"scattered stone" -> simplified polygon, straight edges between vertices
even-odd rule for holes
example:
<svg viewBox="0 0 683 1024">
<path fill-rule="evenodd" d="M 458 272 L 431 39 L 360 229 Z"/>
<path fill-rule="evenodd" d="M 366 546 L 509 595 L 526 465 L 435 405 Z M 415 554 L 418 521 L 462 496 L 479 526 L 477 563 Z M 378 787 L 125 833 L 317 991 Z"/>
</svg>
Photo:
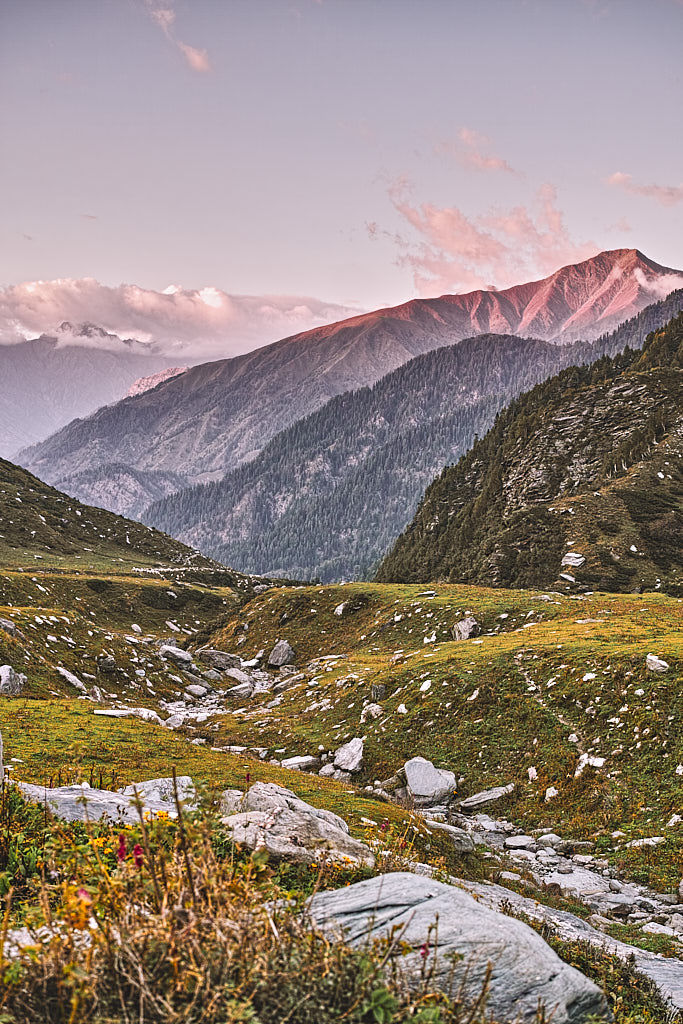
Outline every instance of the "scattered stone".
<svg viewBox="0 0 683 1024">
<path fill-rule="evenodd" d="M 190 652 L 169 644 L 164 644 L 159 648 L 159 652 L 162 657 L 172 660 L 179 664 L 190 664 L 194 658 Z"/>
<path fill-rule="evenodd" d="M 239 656 L 213 648 L 202 648 L 196 654 L 197 660 L 214 668 L 223 671 L 229 669 L 240 669 L 242 666 L 242 660 Z"/>
<path fill-rule="evenodd" d="M 285 665 L 293 664 L 295 660 L 295 652 L 287 640 L 281 640 L 276 643 L 269 656 L 268 661 L 268 666 L 278 668 Z"/>
<path fill-rule="evenodd" d="M 454 773 L 450 771 L 436 768 L 431 761 L 419 756 L 411 759 L 404 764 L 403 769 L 409 796 L 417 807 L 437 804 L 452 797 L 456 786 L 456 779 Z"/>
<path fill-rule="evenodd" d="M 363 756 L 364 742 L 362 738 L 354 738 L 336 750 L 334 757 L 334 766 L 336 769 L 348 772 L 355 772 L 360 770 L 362 764 Z"/>
<path fill-rule="evenodd" d="M 407 873 L 384 874 L 341 889 L 316 894 L 307 904 L 311 918 L 329 937 L 342 937 L 352 946 L 364 946 L 374 939 L 396 934 L 401 954 L 399 964 L 410 985 L 420 986 L 428 960 L 431 984 L 453 997 L 463 995 L 474 1002 L 480 995 L 490 967 L 487 1013 L 502 1023 L 536 1021 L 539 1002 L 555 1024 L 582 1024 L 592 1015 L 609 1015 L 601 990 L 577 970 L 562 961 L 530 926 L 483 906 L 460 888 Z"/>
<path fill-rule="evenodd" d="M 251 681 L 247 680 L 246 682 L 237 684 L 226 691 L 226 694 L 230 695 L 238 699 L 244 699 L 248 698 L 252 695 L 254 687 Z"/>
<path fill-rule="evenodd" d="M 199 698 L 206 696 L 209 691 L 207 687 L 200 684 L 192 683 L 186 687 L 185 692 L 189 694 L 194 697 Z"/>
<path fill-rule="evenodd" d="M 17 634 L 17 628 L 15 623 L 8 619 L 0 618 L 0 628 L 9 634 L 13 636 Z"/>
<path fill-rule="evenodd" d="M 559 795 L 559 791 L 555 786 L 550 786 L 546 788 L 544 799 L 546 803 L 551 801 L 554 798 Z"/>
<path fill-rule="evenodd" d="M 571 551 L 566 553 L 561 560 L 561 566 L 568 566 L 578 568 L 584 565 L 586 560 L 584 556 L 578 552 Z"/>
<path fill-rule="evenodd" d="M 480 627 L 476 619 L 472 616 L 468 616 L 455 624 L 452 629 L 452 635 L 454 640 L 458 641 L 465 640 L 478 636 L 481 631 Z"/>
<path fill-rule="evenodd" d="M 532 851 L 536 846 L 536 841 L 532 836 L 524 835 L 519 835 L 511 837 L 507 837 L 504 842 L 506 848 L 517 851 Z"/>
<path fill-rule="evenodd" d="M 282 767 L 290 770 L 303 771 L 316 771 L 320 765 L 320 761 L 317 757 L 310 755 L 300 755 L 285 759 L 281 763 Z"/>
<path fill-rule="evenodd" d="M 98 671 L 99 671 L 105 674 L 115 674 L 117 671 L 117 664 L 113 655 L 107 654 L 103 654 L 98 657 L 97 662 Z"/>
<path fill-rule="evenodd" d="M 383 709 L 379 704 L 373 703 L 365 705 L 361 713 L 360 720 L 361 724 L 364 724 L 367 720 L 369 718 L 374 720 L 380 717 L 383 713 Z"/>
<path fill-rule="evenodd" d="M 177 813 L 173 793 L 173 779 L 167 778 L 152 780 L 127 787 L 117 792 L 93 789 L 86 784 L 51 788 L 23 783 L 16 784 L 26 799 L 47 806 L 56 816 L 68 821 L 98 820 L 103 818 L 130 823 L 139 822 L 139 814 L 133 802 L 135 789 L 141 801 L 143 813 L 148 812 L 153 815 L 162 812 L 174 817 Z M 191 777 L 177 777 L 179 797 L 189 808 L 196 803 L 196 794 Z"/>
<path fill-rule="evenodd" d="M 465 812 L 475 811 L 482 807 L 499 800 L 513 792 L 514 788 L 514 782 L 504 786 L 496 787 L 478 793 L 466 798 L 460 802 L 460 809 Z"/>
<path fill-rule="evenodd" d="M 469 853 L 474 851 L 475 847 L 475 843 L 472 837 L 466 830 L 444 822 L 434 820 L 430 818 L 428 828 L 447 833 L 451 839 L 455 851 L 459 853 Z"/>
<path fill-rule="evenodd" d="M 19 673 L 11 665 L 2 665 L 0 668 L 0 695 L 9 696 L 17 696 L 22 692 L 27 680 L 26 675 Z"/>
<path fill-rule="evenodd" d="M 669 668 L 669 664 L 665 661 L 652 654 L 648 654 L 646 658 L 646 666 L 649 670 L 657 672 L 666 672 Z"/>
<path fill-rule="evenodd" d="M 380 701 L 384 699 L 386 695 L 386 684 L 371 684 L 371 692 L 370 694 L 372 702 L 376 702 Z"/>
</svg>

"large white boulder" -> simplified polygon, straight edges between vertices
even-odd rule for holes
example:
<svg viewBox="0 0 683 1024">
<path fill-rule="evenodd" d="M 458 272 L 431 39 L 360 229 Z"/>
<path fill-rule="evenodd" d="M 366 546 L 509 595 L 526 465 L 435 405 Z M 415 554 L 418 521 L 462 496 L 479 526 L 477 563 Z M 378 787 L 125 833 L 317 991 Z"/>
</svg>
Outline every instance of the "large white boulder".
<svg viewBox="0 0 683 1024">
<path fill-rule="evenodd" d="M 419 987 L 427 970 L 433 987 L 456 997 L 461 991 L 473 1001 L 478 998 L 490 972 L 486 1013 L 501 1024 L 536 1022 L 540 1003 L 554 1024 L 585 1024 L 592 1015 L 610 1018 L 602 990 L 577 970 L 561 960 L 535 930 L 518 920 L 487 908 L 460 888 L 408 873 L 401 872 L 381 875 L 338 890 L 318 893 L 307 904 L 312 921 L 330 937 L 342 937 L 353 947 L 363 947 L 374 940 L 392 936 L 399 952 L 398 964 L 409 984 Z"/>
<path fill-rule="evenodd" d="M 435 767 L 432 762 L 420 756 L 416 756 L 405 763 L 403 769 L 405 775 L 408 793 L 416 806 L 426 806 L 442 803 L 450 799 L 455 791 L 456 779 L 453 772 Z"/>
</svg>

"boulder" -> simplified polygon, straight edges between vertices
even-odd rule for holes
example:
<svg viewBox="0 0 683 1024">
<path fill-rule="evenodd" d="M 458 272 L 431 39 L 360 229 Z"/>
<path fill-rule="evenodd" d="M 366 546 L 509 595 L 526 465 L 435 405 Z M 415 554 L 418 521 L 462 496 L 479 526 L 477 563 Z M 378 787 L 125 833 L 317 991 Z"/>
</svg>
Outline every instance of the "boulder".
<svg viewBox="0 0 683 1024">
<path fill-rule="evenodd" d="M 669 664 L 665 661 L 652 654 L 648 654 L 646 658 L 646 666 L 650 671 L 661 672 L 666 672 L 669 668 Z"/>
<path fill-rule="evenodd" d="M 16 783 L 19 789 L 27 800 L 45 805 L 57 816 L 67 821 L 92 821 L 104 818 L 128 823 L 139 822 L 139 814 L 132 801 L 134 788 L 139 794 L 143 810 L 153 815 L 160 812 L 173 816 L 177 814 L 173 791 L 173 779 L 164 778 L 136 784 L 115 792 L 90 788 L 87 783 L 51 788 L 23 783 Z M 196 798 L 192 780 L 186 776 L 177 779 L 180 800 L 190 806 L 194 805 Z"/>
<path fill-rule="evenodd" d="M 231 668 L 225 671 L 226 677 L 233 680 L 239 684 L 245 684 L 252 685 L 252 680 L 250 675 L 238 668 Z"/>
<path fill-rule="evenodd" d="M 101 654 L 97 660 L 97 666 L 99 671 L 105 674 L 115 674 L 117 671 L 117 666 L 115 658 L 109 654 Z"/>
<path fill-rule="evenodd" d="M 460 809 L 466 813 L 475 811 L 482 807 L 499 800 L 514 791 L 514 782 L 505 786 L 495 787 L 478 793 L 466 798 L 460 802 Z"/>
<path fill-rule="evenodd" d="M 374 703 L 368 703 L 363 708 L 360 717 L 361 724 L 364 724 L 368 718 L 374 720 L 382 716 L 384 710 L 381 705 Z"/>
<path fill-rule="evenodd" d="M 17 633 L 17 628 L 15 623 L 10 620 L 4 618 L 0 618 L 0 628 L 9 634 L 13 636 Z"/>
<path fill-rule="evenodd" d="M 428 823 L 429 830 L 435 830 L 444 832 L 448 834 L 451 840 L 454 850 L 459 853 L 470 853 L 474 851 L 475 847 L 475 843 L 472 837 L 465 829 L 443 822 L 430 819 Z"/>
<path fill-rule="evenodd" d="M 188 664 L 192 662 L 193 658 L 191 653 L 175 646 L 168 644 L 163 644 L 159 649 L 160 655 L 165 658 L 174 661 L 179 664 Z"/>
<path fill-rule="evenodd" d="M 293 664 L 295 660 L 295 654 L 293 649 L 287 640 L 279 640 L 275 645 L 270 654 L 268 660 L 268 667 L 278 667 Z"/>
<path fill-rule="evenodd" d="M 6 696 L 16 696 L 22 693 L 24 687 L 27 681 L 27 676 L 18 672 L 11 665 L 2 665 L 0 668 L 0 694 Z"/>
<path fill-rule="evenodd" d="M 362 766 L 364 742 L 362 738 L 354 738 L 337 749 L 334 756 L 334 767 L 339 770 L 350 772 L 357 772 Z"/>
<path fill-rule="evenodd" d="M 247 682 L 239 683 L 225 691 L 227 694 L 239 699 L 245 699 L 251 696 L 254 688 L 252 682 L 248 680 Z"/>
<path fill-rule="evenodd" d="M 281 767 L 291 770 L 304 771 L 316 771 L 320 766 L 320 760 L 316 757 L 312 755 L 298 755 L 282 760 Z"/>
<path fill-rule="evenodd" d="M 240 669 L 242 665 L 242 660 L 239 656 L 213 648 L 205 648 L 200 650 L 196 653 L 196 657 L 199 662 L 209 665 L 211 668 L 223 671 L 229 669 Z"/>
<path fill-rule="evenodd" d="M 476 619 L 472 616 L 468 616 L 453 625 L 452 630 L 452 635 L 454 640 L 458 641 L 465 640 L 478 636 L 481 631 L 480 627 Z"/>
<path fill-rule="evenodd" d="M 185 688 L 185 692 L 196 698 L 201 698 L 207 695 L 209 691 L 208 687 L 204 686 L 204 685 L 192 683 Z"/>
<path fill-rule="evenodd" d="M 374 867 L 374 856 L 367 846 L 351 837 L 346 822 L 332 812 L 313 807 L 297 797 L 294 793 L 273 783 L 255 783 L 240 799 L 238 805 L 233 791 L 226 791 L 223 795 L 221 806 L 239 806 L 240 810 L 221 819 L 231 833 L 234 841 L 255 850 L 264 848 L 273 859 L 309 864 L 323 860 L 369 867 Z"/>
<path fill-rule="evenodd" d="M 405 763 L 403 769 L 406 780 L 408 794 L 412 799 L 416 806 L 427 806 L 447 801 L 453 794 L 456 784 L 456 779 L 454 773 L 450 771 L 436 768 L 433 763 L 422 757 L 417 756 Z"/>
<path fill-rule="evenodd" d="M 424 983 L 424 970 L 429 971 L 430 985 L 456 998 L 461 994 L 474 1003 L 480 995 L 490 969 L 486 1014 L 502 1024 L 536 1021 L 540 1003 L 554 1024 L 583 1024 L 593 1015 L 610 1017 L 602 991 L 577 970 L 561 960 L 535 930 L 520 921 L 483 906 L 468 893 L 456 887 L 405 872 L 380 875 L 338 890 L 318 893 L 309 900 L 308 908 L 312 921 L 330 938 L 342 938 L 353 947 L 363 947 L 375 940 L 392 936 L 396 942 L 397 964 L 409 984 L 417 988 Z"/>
<path fill-rule="evenodd" d="M 568 551 L 563 557 L 561 561 L 561 566 L 568 566 L 576 568 L 580 568 L 584 565 L 586 560 L 584 555 L 574 551 Z"/>
</svg>

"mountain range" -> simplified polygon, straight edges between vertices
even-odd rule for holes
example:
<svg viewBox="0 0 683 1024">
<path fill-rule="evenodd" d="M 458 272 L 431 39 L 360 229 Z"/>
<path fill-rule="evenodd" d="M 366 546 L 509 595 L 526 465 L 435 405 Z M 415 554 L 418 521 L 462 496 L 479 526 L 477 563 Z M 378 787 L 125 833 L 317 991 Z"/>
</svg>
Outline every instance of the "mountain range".
<svg viewBox="0 0 683 1024">
<path fill-rule="evenodd" d="M 457 460 L 491 427 L 498 412 L 515 396 L 570 365 L 588 363 L 602 355 L 620 352 L 627 347 L 640 348 L 651 330 L 664 324 L 683 307 L 683 290 L 652 306 L 595 342 L 557 346 L 547 342 L 506 335 L 483 335 L 416 357 L 375 384 L 331 399 L 324 407 L 278 434 L 255 459 L 231 471 L 221 481 L 195 486 L 159 499 L 142 513 L 142 519 L 219 560 L 245 571 L 327 581 L 367 577 L 411 518 L 423 491 L 444 466 Z"/>
<path fill-rule="evenodd" d="M 680 595 L 683 587 L 683 403 L 683 313 L 679 313 L 666 327 L 649 335 L 643 349 L 603 358 L 586 367 L 571 367 L 517 399 L 498 417 L 494 426 L 455 466 L 447 467 L 429 488 L 414 519 L 381 564 L 377 577 L 381 581 L 422 582 L 440 580 L 509 587 L 551 587 L 564 590 L 663 590 Z"/>
<path fill-rule="evenodd" d="M 7 457 L 51 434 L 75 418 L 88 415 L 100 407 L 123 398 L 138 379 L 157 372 L 167 366 L 168 357 L 150 350 L 148 346 L 133 340 L 123 340 L 89 323 L 76 326 L 64 321 L 52 334 L 12 344 L 0 344 L 0 455 Z"/>
<path fill-rule="evenodd" d="M 72 489 L 81 499 L 96 503 L 114 502 L 121 513 L 140 506 L 139 488 L 125 480 L 119 494 L 112 497 L 111 466 L 126 467 L 128 471 L 174 474 L 192 483 L 218 479 L 237 466 L 254 458 L 278 432 L 320 408 L 333 396 L 372 384 L 414 357 L 482 333 L 530 335 L 556 344 L 595 339 L 673 288 L 683 275 L 651 261 L 636 249 L 618 249 L 562 269 L 545 279 L 507 289 L 417 300 L 314 329 L 235 358 L 195 366 L 147 392 L 126 399 L 73 422 L 43 442 L 22 451 L 18 460 L 47 481 Z M 87 488 L 80 490 L 84 470 L 88 475 Z M 126 492 L 134 494 L 134 504 L 127 505 Z M 157 496 L 151 488 L 149 501 Z"/>
</svg>

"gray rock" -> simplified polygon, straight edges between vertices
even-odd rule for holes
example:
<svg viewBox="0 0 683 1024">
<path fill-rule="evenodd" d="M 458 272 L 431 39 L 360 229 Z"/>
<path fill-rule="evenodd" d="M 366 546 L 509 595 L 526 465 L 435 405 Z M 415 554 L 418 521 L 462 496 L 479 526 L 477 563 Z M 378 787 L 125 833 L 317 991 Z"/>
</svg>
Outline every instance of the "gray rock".
<svg viewBox="0 0 683 1024">
<path fill-rule="evenodd" d="M 239 683 L 226 691 L 227 694 L 239 699 L 245 699 L 251 697 L 254 687 L 250 680 L 243 683 Z"/>
<path fill-rule="evenodd" d="M 222 819 L 235 841 L 252 849 L 265 849 L 274 859 L 303 863 L 319 862 L 323 859 L 369 867 L 374 866 L 374 856 L 367 846 L 351 837 L 346 822 L 332 812 L 316 808 L 300 799 L 291 791 L 272 783 L 255 783 L 239 802 L 240 810 Z M 225 802 L 234 804 L 233 791 L 229 791 Z"/>
<path fill-rule="evenodd" d="M 549 848 L 553 849 L 561 844 L 563 841 L 560 836 L 554 833 L 546 833 L 546 834 L 539 836 L 536 841 L 537 845 L 542 848 Z"/>
<path fill-rule="evenodd" d="M 26 675 L 19 673 L 11 665 L 2 665 L 0 668 L 0 695 L 9 696 L 17 696 L 22 692 L 27 680 Z"/>
<path fill-rule="evenodd" d="M 476 619 L 472 616 L 468 616 L 453 625 L 452 632 L 453 639 L 457 641 L 466 640 L 478 636 L 481 631 L 480 627 Z"/>
<path fill-rule="evenodd" d="M 364 742 L 362 738 L 354 738 L 336 750 L 334 757 L 334 767 L 339 770 L 350 772 L 355 772 L 361 769 L 363 757 Z"/>
<path fill-rule="evenodd" d="M 649 670 L 657 672 L 666 672 L 669 668 L 669 664 L 665 661 L 652 654 L 648 654 L 646 657 L 646 666 Z"/>
<path fill-rule="evenodd" d="M 320 766 L 320 759 L 312 755 L 299 755 L 282 760 L 281 767 L 291 770 L 304 771 L 316 771 Z"/>
<path fill-rule="evenodd" d="M 10 620 L 4 618 L 0 618 L 0 628 L 9 634 L 13 636 L 17 633 L 17 628 L 15 623 Z"/>
<path fill-rule="evenodd" d="M 461 853 L 469 853 L 474 851 L 475 847 L 475 843 L 471 835 L 464 829 L 442 822 L 430 819 L 428 823 L 428 828 L 447 833 L 451 839 L 455 851 Z"/>
<path fill-rule="evenodd" d="M 235 681 L 235 683 L 252 685 L 252 680 L 250 675 L 238 668 L 230 668 L 225 673 L 226 677 Z"/>
<path fill-rule="evenodd" d="M 195 654 L 198 661 L 211 667 L 222 671 L 233 668 L 239 669 L 242 665 L 242 659 L 237 655 L 211 648 L 205 648 L 200 650 Z"/>
<path fill-rule="evenodd" d="M 384 699 L 386 695 L 386 684 L 371 684 L 371 700 L 374 702 L 380 701 Z"/>
<path fill-rule="evenodd" d="M 574 968 L 563 962 L 534 930 L 518 920 L 488 909 L 460 888 L 403 872 L 380 876 L 337 890 L 316 894 L 307 904 L 313 922 L 331 937 L 343 936 L 350 945 L 361 948 L 376 939 L 393 935 L 399 944 L 398 964 L 409 984 L 420 986 L 425 968 L 423 949 L 427 951 L 430 984 L 454 997 L 461 991 L 473 1001 L 479 997 L 490 966 L 487 1013 L 502 1024 L 536 1021 L 539 1003 L 543 1005 L 555 1024 L 583 1024 L 592 1014 L 609 1016 L 601 990 Z"/>
<path fill-rule="evenodd" d="M 364 724 L 368 718 L 374 720 L 382 716 L 384 712 L 381 705 L 374 703 L 369 703 L 364 706 L 361 713 L 360 720 L 361 724 Z"/>
<path fill-rule="evenodd" d="M 304 678 L 304 673 L 294 673 L 296 674 L 284 677 L 273 686 L 273 693 L 278 694 L 287 690 Z"/>
<path fill-rule="evenodd" d="M 270 654 L 268 660 L 269 667 L 278 667 L 293 664 L 295 660 L 295 652 L 287 640 L 279 640 L 275 645 Z"/>
<path fill-rule="evenodd" d="M 188 664 L 192 662 L 193 658 L 191 653 L 175 646 L 168 644 L 162 644 L 159 649 L 160 655 L 165 658 L 174 661 L 179 664 Z"/>
<path fill-rule="evenodd" d="M 97 658 L 97 666 L 99 671 L 105 674 L 115 674 L 117 671 L 117 666 L 115 658 L 109 654 L 103 654 Z"/>
<path fill-rule="evenodd" d="M 409 795 L 417 806 L 427 806 L 440 803 L 452 796 L 456 783 L 454 772 L 436 768 L 433 763 L 420 756 L 411 759 L 403 765 L 403 769 Z"/>
<path fill-rule="evenodd" d="M 499 800 L 513 792 L 514 788 L 514 782 L 504 786 L 502 786 L 483 791 L 466 798 L 460 802 L 460 809 L 467 813 L 478 809 L 491 803 Z"/>
<path fill-rule="evenodd" d="M 68 821 L 98 820 L 103 818 L 130 823 L 139 821 L 138 811 L 132 802 L 133 790 L 137 789 L 144 811 L 154 814 L 165 811 L 171 817 L 177 814 L 173 793 L 173 779 L 166 778 L 152 780 L 127 787 L 119 792 L 91 789 L 87 784 L 50 788 L 23 783 L 16 784 L 27 800 L 45 805 L 58 817 Z M 196 797 L 192 780 L 186 776 L 177 778 L 179 798 L 190 806 L 195 802 Z"/>
<path fill-rule="evenodd" d="M 561 566 L 569 566 L 579 568 L 584 565 L 586 560 L 584 555 L 574 551 L 568 551 L 563 557 L 561 561 Z"/>
<path fill-rule="evenodd" d="M 209 690 L 206 686 L 199 684 L 192 683 L 186 687 L 185 692 L 189 694 L 194 697 L 199 698 L 206 696 Z"/>
<path fill-rule="evenodd" d="M 534 850 L 536 846 L 536 841 L 532 836 L 522 835 L 517 835 L 515 836 L 507 837 L 504 842 L 505 847 L 512 850 L 519 851 L 519 850 L 526 851 Z"/>
</svg>

